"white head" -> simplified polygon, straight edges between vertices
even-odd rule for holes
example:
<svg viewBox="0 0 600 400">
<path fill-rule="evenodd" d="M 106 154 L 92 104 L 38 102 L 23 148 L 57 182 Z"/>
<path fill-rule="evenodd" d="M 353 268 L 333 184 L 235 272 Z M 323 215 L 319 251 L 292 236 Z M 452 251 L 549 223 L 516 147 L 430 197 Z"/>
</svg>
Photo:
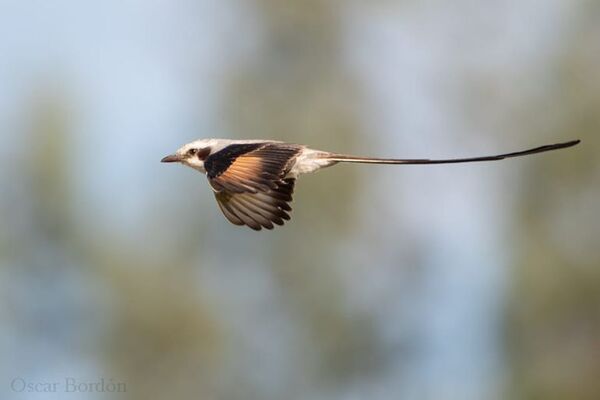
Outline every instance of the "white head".
<svg viewBox="0 0 600 400">
<path fill-rule="evenodd" d="M 208 156 L 220 150 L 228 144 L 226 140 L 218 139 L 200 139 L 186 144 L 177 150 L 174 154 L 165 157 L 160 161 L 166 163 L 173 162 L 177 162 L 195 169 L 203 173 L 206 172 L 204 168 L 204 162 Z"/>
</svg>

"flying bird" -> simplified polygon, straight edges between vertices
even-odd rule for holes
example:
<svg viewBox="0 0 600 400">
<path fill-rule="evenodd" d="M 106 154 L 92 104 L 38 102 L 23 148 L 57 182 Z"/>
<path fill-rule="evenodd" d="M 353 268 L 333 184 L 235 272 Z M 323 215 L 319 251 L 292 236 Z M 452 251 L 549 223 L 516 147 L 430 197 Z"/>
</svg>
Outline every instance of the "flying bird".
<svg viewBox="0 0 600 400">
<path fill-rule="evenodd" d="M 398 165 L 421 164 L 442 164 L 493 161 L 545 152 L 570 147 L 578 144 L 580 140 L 541 146 L 525 150 L 502 154 L 467 158 L 443 159 L 399 159 L 360 157 L 311 149 L 303 145 L 267 140 L 200 139 L 184 145 L 173 154 L 162 158 L 161 163 L 180 163 L 205 174 L 223 214 L 234 225 L 246 225 L 254 230 L 273 229 L 275 225 L 283 225 L 290 217 L 292 197 L 296 180 L 302 174 L 310 173 L 342 162 L 372 164 L 391 164 Z"/>
</svg>

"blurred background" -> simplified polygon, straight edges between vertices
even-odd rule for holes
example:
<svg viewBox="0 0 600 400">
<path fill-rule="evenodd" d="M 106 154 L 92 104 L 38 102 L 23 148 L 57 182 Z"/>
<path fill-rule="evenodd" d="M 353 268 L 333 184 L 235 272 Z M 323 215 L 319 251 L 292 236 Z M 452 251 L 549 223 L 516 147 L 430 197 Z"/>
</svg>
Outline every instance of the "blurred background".
<svg viewBox="0 0 600 400">
<path fill-rule="evenodd" d="M 247 399 L 600 399 L 600 161 L 600 2 L 592 0 L 439 1 L 111 0 L 99 2 L 0 0 L 0 399 Z M 193 170 L 158 162 L 185 142 L 207 137 L 280 139 L 332 151 L 391 157 L 434 158 L 485 155 L 578 138 L 584 143 L 572 149 L 498 163 L 399 167 L 343 165 L 301 178 L 295 198 L 293 221 L 276 231 L 259 233 L 230 225 L 220 213 L 205 179 Z M 119 394 L 89 384 L 67 394 L 64 379 L 121 384 Z M 55 391 L 43 392 L 50 382 L 59 382 Z"/>
</svg>

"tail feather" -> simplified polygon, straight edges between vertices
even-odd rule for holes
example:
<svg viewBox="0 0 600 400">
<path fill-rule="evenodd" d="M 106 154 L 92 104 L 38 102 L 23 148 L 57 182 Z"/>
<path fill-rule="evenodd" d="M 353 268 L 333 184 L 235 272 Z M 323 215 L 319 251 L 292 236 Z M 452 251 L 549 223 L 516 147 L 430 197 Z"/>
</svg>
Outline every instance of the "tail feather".
<svg viewBox="0 0 600 400">
<path fill-rule="evenodd" d="M 443 164 L 458 163 L 477 162 L 502 160 L 508 158 L 518 157 L 550 151 L 571 147 L 580 143 L 580 140 L 573 140 L 567 142 L 545 145 L 529 149 L 515 152 L 486 156 L 466 158 L 444 159 L 398 159 L 382 158 L 362 157 L 340 154 L 329 153 L 323 157 L 334 162 L 344 162 L 374 164 L 404 164 L 408 165 L 413 164 Z"/>
</svg>

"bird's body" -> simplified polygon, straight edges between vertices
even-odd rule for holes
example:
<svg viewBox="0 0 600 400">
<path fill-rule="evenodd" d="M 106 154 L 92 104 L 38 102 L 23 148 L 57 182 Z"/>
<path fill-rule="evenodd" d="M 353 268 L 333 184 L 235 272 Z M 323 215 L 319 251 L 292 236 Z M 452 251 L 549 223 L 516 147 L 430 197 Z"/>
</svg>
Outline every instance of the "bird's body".
<svg viewBox="0 0 600 400">
<path fill-rule="evenodd" d="M 275 225 L 283 225 L 290 217 L 292 196 L 296 180 L 300 175 L 313 172 L 343 162 L 375 164 L 442 164 L 499 160 L 569 147 L 576 145 L 579 140 L 543 146 L 527 150 L 490 156 L 467 158 L 436 160 L 420 159 L 388 159 L 352 156 L 311 149 L 306 146 L 268 140 L 201 139 L 184 145 L 174 154 L 163 158 L 161 162 L 179 162 L 200 172 L 205 173 L 221 210 L 228 220 L 236 225 L 246 225 L 255 230 L 272 229 Z"/>
<path fill-rule="evenodd" d="M 291 160 L 290 158 L 291 165 L 288 173 L 289 177 L 295 178 L 300 174 L 313 172 L 323 167 L 332 164 L 322 156 L 330 153 L 310 149 L 303 145 L 293 144 L 271 140 L 242 140 L 220 139 L 202 139 L 184 145 L 177 153 L 183 155 L 191 149 L 203 149 L 210 148 L 210 153 L 205 157 L 195 157 L 199 160 L 179 161 L 203 173 L 211 174 L 211 172 L 216 175 L 217 171 L 209 171 L 214 165 L 215 161 L 234 161 L 235 158 L 246 155 L 251 155 L 256 149 L 266 147 L 271 149 L 278 148 L 284 148 L 292 150 L 297 150 L 297 152 L 290 152 Z M 206 168 L 204 163 L 209 161 L 208 170 Z"/>
</svg>

